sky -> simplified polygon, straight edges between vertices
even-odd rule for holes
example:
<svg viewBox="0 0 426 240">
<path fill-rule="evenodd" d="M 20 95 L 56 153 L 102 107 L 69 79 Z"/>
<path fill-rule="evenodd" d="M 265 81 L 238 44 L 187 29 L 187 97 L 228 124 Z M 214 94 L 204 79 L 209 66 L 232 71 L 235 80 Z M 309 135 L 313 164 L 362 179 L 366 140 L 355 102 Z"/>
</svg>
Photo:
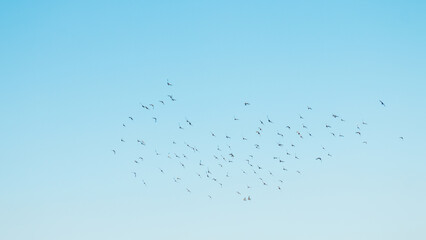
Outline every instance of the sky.
<svg viewBox="0 0 426 240">
<path fill-rule="evenodd" d="M 0 147 L 0 239 L 65 239 L 302 239 L 426 239 L 426 212 L 425 113 L 426 65 L 426 4 L 422 1 L 93 1 L 17 1 L 0 1 Z M 239 160 L 223 169 L 210 165 L 214 174 L 232 173 L 222 187 L 194 174 L 199 160 L 211 165 L 214 148 L 231 144 Z M 254 152 L 257 163 L 274 172 L 266 187 L 259 186 L 259 180 L 242 175 L 243 159 Z M 283 172 L 272 159 L 273 154 L 282 154 L 289 169 L 280 192 L 271 182 Z M 191 156 L 185 169 L 165 156 L 175 153 Z M 304 139 L 285 129 L 286 125 L 300 128 L 305 123 L 313 135 L 310 139 L 303 130 Z M 237 140 L 244 136 L 263 145 L 260 151 Z M 254 131 L 269 117 L 274 123 L 265 126 L 261 138 Z M 324 124 L 330 124 L 345 138 L 333 138 Z M 356 125 L 364 121 L 369 125 L 362 125 L 362 136 L 355 135 Z M 182 142 L 196 146 L 201 151 L 192 154 Z M 156 110 L 143 110 L 141 104 L 155 103 Z M 135 143 L 140 137 L 148 143 L 144 149 Z M 300 161 L 285 156 L 284 150 L 300 157 Z M 339 114 L 346 122 L 333 119 L 331 114 Z M 320 146 L 325 146 L 332 157 L 326 157 Z M 177 175 L 183 179 L 179 185 L 172 181 Z M 139 164 L 132 162 L 142 155 L 145 160 Z M 282 140 L 274 131 L 286 132 Z M 167 94 L 172 94 L 178 101 L 169 101 Z M 252 201 L 241 200 L 246 195 L 251 195 Z M 215 131 L 217 139 L 212 140 L 210 131 Z M 275 144 L 287 144 L 282 151 Z M 246 183 L 254 185 L 253 189 L 246 189 Z M 191 128 L 186 122 L 187 118 L 194 124 Z M 294 142 L 298 146 L 294 149 L 288 146 Z M 155 157 L 154 149 L 162 154 Z M 321 155 L 324 161 L 314 160 Z M 239 189 L 244 196 L 236 194 Z"/>
</svg>

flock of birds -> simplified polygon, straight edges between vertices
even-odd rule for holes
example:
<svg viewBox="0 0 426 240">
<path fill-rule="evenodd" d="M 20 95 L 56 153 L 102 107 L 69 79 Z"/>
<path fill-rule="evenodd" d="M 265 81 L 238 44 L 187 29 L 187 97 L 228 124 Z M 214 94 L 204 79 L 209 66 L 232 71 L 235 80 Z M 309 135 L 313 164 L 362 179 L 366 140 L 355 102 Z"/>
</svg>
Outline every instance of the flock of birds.
<svg viewBox="0 0 426 240">
<path fill-rule="evenodd" d="M 188 139 L 184 141 L 169 139 L 163 140 L 174 146 L 163 152 L 157 150 L 148 140 L 143 138 L 129 139 L 124 137 L 120 139 L 121 144 L 137 145 L 145 149 L 146 154 L 130 160 L 135 168 L 131 173 L 134 178 L 141 179 L 141 183 L 148 187 L 146 178 L 153 174 L 140 174 L 136 167 L 146 163 L 147 158 L 156 158 L 165 160 L 166 165 L 171 165 L 175 168 L 181 168 L 180 176 L 174 171 L 169 171 L 157 165 L 151 170 L 156 171 L 173 184 L 180 184 L 185 192 L 192 193 L 190 185 L 194 184 L 193 180 L 185 181 L 194 178 L 210 182 L 220 190 L 226 186 L 235 187 L 229 179 L 235 180 L 242 184 L 232 191 L 244 201 L 251 201 L 250 190 L 257 187 L 271 187 L 279 191 L 282 190 L 286 174 L 291 171 L 298 175 L 303 173 L 299 168 L 291 168 L 286 165 L 292 161 L 299 161 L 302 157 L 297 154 L 298 147 L 314 136 L 304 117 L 300 114 L 297 119 L 300 123 L 297 127 L 279 123 L 268 117 L 256 120 L 256 127 L 247 132 L 243 132 L 240 136 L 224 134 L 211 130 L 201 134 L 209 138 L 208 142 L 203 142 L 203 146 L 211 144 L 212 148 L 202 150 L 195 144 L 190 144 Z M 362 145 L 368 142 L 363 138 L 365 128 L 368 124 L 364 121 L 356 123 L 352 132 L 344 134 L 337 125 L 347 122 L 344 118 L 336 114 L 330 114 L 329 123 L 325 123 L 320 127 L 332 137 L 338 139 L 342 139 L 348 134 L 358 137 Z M 177 100 L 171 93 L 166 100 L 160 100 L 155 104 L 139 104 L 145 114 L 155 125 L 159 121 L 158 116 L 153 116 L 156 110 L 162 106 L 175 103 Z M 325 146 L 318 146 L 319 153 L 309 150 L 314 155 L 306 158 L 320 162 L 333 156 Z M 186 117 L 183 124 L 176 122 L 176 129 L 183 132 L 194 127 L 194 123 Z M 127 121 L 121 127 L 129 128 L 129 123 L 134 123 L 137 119 L 133 116 L 128 116 Z M 122 145 L 111 150 L 114 155 L 120 154 Z M 251 102 L 243 102 L 241 106 L 245 109 L 251 107 Z M 151 167 L 156 164 L 160 165 L 160 161 L 155 160 L 148 163 Z M 230 121 L 237 122 L 243 121 L 238 117 L 234 116 Z M 167 80 L 167 88 L 173 89 L 173 84 Z M 386 107 L 384 101 L 378 100 L 381 106 Z M 212 199 L 214 194 L 208 193 L 206 197 Z M 312 107 L 307 106 L 306 111 L 313 111 Z M 273 154 L 269 159 L 264 159 L 268 154 Z M 274 143 L 265 141 L 274 138 Z M 170 149 L 177 149 L 177 152 L 170 152 Z M 403 141 L 403 137 L 398 137 Z"/>
</svg>

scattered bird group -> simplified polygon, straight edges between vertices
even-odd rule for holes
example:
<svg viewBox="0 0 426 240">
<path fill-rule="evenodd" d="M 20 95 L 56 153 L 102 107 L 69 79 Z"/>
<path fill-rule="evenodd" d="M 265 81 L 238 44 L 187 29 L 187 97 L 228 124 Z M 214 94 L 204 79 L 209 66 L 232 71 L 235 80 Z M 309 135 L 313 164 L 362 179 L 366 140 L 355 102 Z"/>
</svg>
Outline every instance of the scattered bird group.
<svg viewBox="0 0 426 240">
<path fill-rule="evenodd" d="M 290 168 L 286 166 L 287 162 L 300 160 L 295 142 L 299 145 L 310 140 L 304 139 L 313 137 L 308 119 L 299 114 L 299 126 L 292 126 L 281 123 L 276 119 L 272 120 L 267 114 L 266 118 L 255 120 L 259 125 L 242 136 L 226 134 L 219 136 L 212 130 L 205 132 L 211 138 L 207 144 L 212 144 L 212 148 L 204 151 L 205 155 L 198 156 L 201 154 L 197 146 L 184 142 L 171 141 L 172 145 L 180 146 L 179 152 L 158 152 L 154 147 L 155 157 L 176 160 L 166 162 L 171 165 L 176 164 L 188 175 L 194 174 L 200 178 L 211 182 L 221 189 L 226 185 L 233 186 L 227 179 L 239 176 L 243 182 L 248 178 L 253 180 L 247 180 L 250 184 L 245 184 L 246 187 L 233 190 L 239 197 L 244 192 L 248 192 L 255 187 L 268 187 L 272 185 L 276 190 L 281 191 L 283 187 L 285 177 Z M 345 135 L 338 131 L 347 122 L 340 116 L 333 113 L 322 126 L 322 131 L 328 131 L 332 137 L 343 139 Z M 271 133 L 279 138 L 274 142 L 277 154 L 270 159 L 263 159 L 262 149 L 271 149 L 269 145 L 265 143 L 265 138 L 270 138 Z M 191 182 L 183 181 L 187 176 L 171 176 L 158 166 L 159 173 L 170 178 L 174 184 L 185 185 L 186 193 L 193 193 L 190 188 Z M 322 145 L 322 151 L 310 159 L 321 162 L 331 158 L 332 154 Z M 361 126 L 367 126 L 367 122 L 363 121 L 358 123 L 352 133 L 353 136 L 363 137 Z M 120 138 L 121 143 L 130 144 L 134 141 L 145 149 L 148 145 L 143 139 L 138 139 L 126 141 L 125 138 Z M 178 121 L 177 126 L 179 131 L 194 127 L 193 122 L 186 118 L 184 128 Z M 140 104 L 143 110 L 156 110 L 154 104 Z M 178 101 L 169 93 L 170 102 L 158 100 L 164 106 Z M 128 116 L 128 124 L 122 122 L 122 126 L 128 128 L 130 122 L 135 122 L 134 116 Z M 136 160 L 131 160 L 136 164 L 146 163 L 143 156 L 139 156 Z M 243 152 L 234 150 L 231 144 L 243 146 Z M 245 101 L 242 106 L 246 111 L 251 107 L 251 103 Z M 252 200 L 251 195 L 242 196 L 243 202 Z M 149 116 L 154 120 L 154 124 L 160 124 L 158 116 Z M 246 120 L 233 115 L 233 121 L 238 122 Z M 130 172 L 135 179 L 141 176 L 135 171 Z M 293 173 L 302 174 L 301 169 L 293 168 Z M 279 165 L 272 170 L 270 160 Z M 241 169 L 240 173 L 229 174 L 235 169 Z M 173 84 L 167 79 L 167 87 L 173 88 Z M 115 156 L 121 151 L 117 148 L 112 151 Z M 314 112 L 313 107 L 307 106 L 308 112 Z M 213 200 L 213 193 L 208 193 L 207 197 Z M 380 106 L 386 106 L 383 101 L 379 100 Z M 367 144 L 366 139 L 361 139 L 362 144 Z M 141 179 L 142 183 L 147 186 L 145 179 Z M 210 169 L 219 168 L 214 172 Z M 207 156 L 212 152 L 214 156 Z M 405 140 L 401 135 L 400 139 Z M 187 165 L 193 166 L 187 168 Z"/>
</svg>

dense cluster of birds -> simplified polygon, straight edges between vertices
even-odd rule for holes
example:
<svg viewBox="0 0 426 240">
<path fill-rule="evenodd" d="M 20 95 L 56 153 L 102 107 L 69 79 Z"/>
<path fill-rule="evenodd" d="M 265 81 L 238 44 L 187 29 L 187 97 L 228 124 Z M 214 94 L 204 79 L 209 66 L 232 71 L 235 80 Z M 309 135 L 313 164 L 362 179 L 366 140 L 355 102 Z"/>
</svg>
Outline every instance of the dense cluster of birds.
<svg viewBox="0 0 426 240">
<path fill-rule="evenodd" d="M 302 170 L 295 167 L 291 168 L 286 165 L 291 161 L 299 161 L 303 157 L 297 153 L 299 147 L 314 135 L 303 114 L 298 114 L 299 125 L 295 126 L 280 123 L 266 116 L 256 120 L 256 127 L 245 132 L 238 136 L 230 135 L 212 130 L 201 133 L 210 139 L 202 145 L 211 145 L 210 149 L 201 150 L 196 144 L 190 143 L 191 138 L 184 141 L 175 140 L 169 136 L 162 138 L 172 146 L 164 151 L 157 151 L 156 147 L 149 143 L 149 140 L 142 137 L 130 139 L 124 137 L 120 139 L 121 144 L 127 144 L 138 145 L 151 153 L 130 159 L 136 167 L 147 162 L 147 158 L 154 158 L 166 160 L 166 164 L 182 170 L 181 174 L 176 176 L 176 171 L 169 171 L 159 166 L 152 167 L 173 184 L 179 184 L 186 193 L 193 193 L 190 186 L 194 181 L 184 181 L 189 175 L 194 176 L 198 179 L 211 182 L 215 186 L 220 189 L 224 188 L 226 184 L 234 188 L 229 179 L 240 182 L 240 186 L 233 190 L 236 196 L 240 196 L 243 201 L 249 201 L 253 198 L 250 194 L 252 188 L 259 187 L 268 187 L 282 191 L 286 173 L 291 171 L 298 175 L 302 175 Z M 330 114 L 328 120 L 321 127 L 331 138 L 342 139 L 348 135 L 357 136 L 360 143 L 367 144 L 364 132 L 368 123 L 364 121 L 356 123 L 350 131 L 344 133 L 339 127 L 347 121 L 337 114 Z M 158 100 L 156 104 L 152 103 L 146 104 L 139 103 L 142 111 L 143 109 L 145 118 L 149 118 L 156 125 L 160 119 L 155 115 L 155 111 L 162 106 L 175 103 L 177 99 L 170 93 L 165 100 Z M 305 155 L 305 159 L 316 161 L 321 163 L 325 160 L 334 157 L 326 146 L 318 146 L 318 148 L 309 151 L 311 157 Z M 194 123 L 186 117 L 183 122 L 176 122 L 176 130 L 183 131 L 194 127 Z M 148 186 L 146 177 L 151 174 L 140 174 L 135 166 L 131 174 L 134 178 L 140 179 L 141 183 Z M 126 121 L 121 124 L 124 129 L 137 120 L 134 116 L 128 116 Z M 122 149 L 122 145 L 112 149 L 113 155 L 118 155 Z M 243 121 L 238 116 L 234 116 L 228 120 L 238 123 Z M 251 103 L 246 101 L 241 103 L 242 107 L 246 109 L 251 107 Z M 314 109 L 308 105 L 305 110 L 306 116 Z M 148 162 L 150 166 L 160 165 L 158 160 Z M 166 85 L 168 89 L 173 90 L 173 84 L 167 80 Z M 381 107 L 387 107 L 383 101 L 378 100 Z M 273 155 L 265 160 L 266 152 Z M 212 199 L 214 194 L 206 194 L 208 198 Z M 264 140 L 270 139 L 274 138 L 273 143 Z M 171 153 L 170 148 L 177 151 Z M 398 137 L 403 141 L 403 137 Z"/>
</svg>

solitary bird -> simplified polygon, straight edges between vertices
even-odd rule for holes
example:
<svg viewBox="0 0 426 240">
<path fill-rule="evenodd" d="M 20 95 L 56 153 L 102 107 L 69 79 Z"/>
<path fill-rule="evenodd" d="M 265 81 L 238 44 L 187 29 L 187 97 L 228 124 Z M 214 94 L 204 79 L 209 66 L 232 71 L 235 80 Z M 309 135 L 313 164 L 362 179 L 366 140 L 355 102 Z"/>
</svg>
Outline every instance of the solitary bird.
<svg viewBox="0 0 426 240">
<path fill-rule="evenodd" d="M 381 100 L 378 101 L 382 104 L 381 105 L 385 106 L 385 103 Z"/>
<path fill-rule="evenodd" d="M 246 102 L 243 104 L 246 106 L 250 105 L 250 103 Z"/>
<path fill-rule="evenodd" d="M 129 116 L 129 120 L 130 118 L 133 122 L 134 119 L 133 118 Z"/>
</svg>

